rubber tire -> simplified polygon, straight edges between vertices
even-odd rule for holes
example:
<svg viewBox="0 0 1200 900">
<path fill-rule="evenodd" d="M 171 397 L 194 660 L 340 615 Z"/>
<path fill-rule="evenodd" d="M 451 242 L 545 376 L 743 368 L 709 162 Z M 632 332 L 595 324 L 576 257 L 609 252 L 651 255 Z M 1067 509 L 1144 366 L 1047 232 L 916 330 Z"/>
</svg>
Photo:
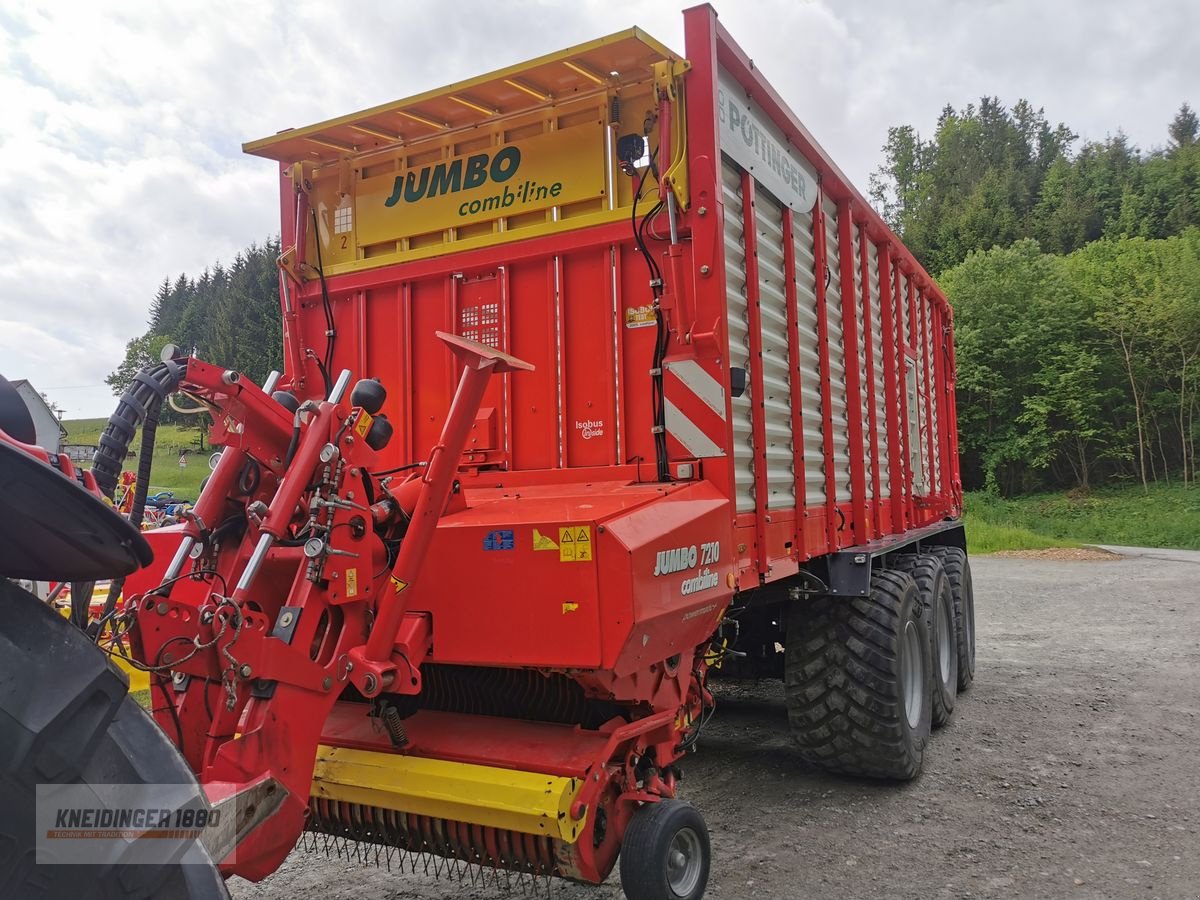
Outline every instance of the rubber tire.
<svg viewBox="0 0 1200 900">
<path fill-rule="evenodd" d="M 704 895 L 711 865 L 711 850 L 708 830 L 700 813 L 688 803 L 674 798 L 645 804 L 635 811 L 623 837 L 619 860 L 621 886 L 627 900 L 698 900 Z M 682 828 L 691 828 L 699 839 L 701 855 L 701 871 L 695 887 L 688 894 L 679 894 L 670 886 L 667 876 L 667 854 L 674 838 Z"/>
<path fill-rule="evenodd" d="M 953 713 L 958 689 L 958 660 L 955 607 L 949 581 L 939 557 L 927 554 L 902 554 L 892 559 L 893 567 L 912 576 L 916 584 L 930 633 L 932 670 L 931 685 L 931 722 L 933 728 L 940 728 L 949 723 Z M 942 651 L 942 622 L 946 623 L 947 665 L 944 674 L 940 663 Z"/>
<path fill-rule="evenodd" d="M 85 635 L 30 594 L 5 579 L 0 579 L 0 796 L 4 797 L 0 820 L 0 897 L 37 897 L 46 900 L 139 900 L 145 898 L 177 900 L 228 900 L 229 894 L 217 869 L 205 856 L 205 864 L 119 865 L 37 864 L 35 838 L 36 788 L 37 784 L 193 784 L 197 782 L 182 756 L 146 712 L 128 694 L 127 680 Z"/>
<path fill-rule="evenodd" d="M 957 645 L 958 651 L 958 691 L 965 691 L 973 682 L 976 668 L 975 611 L 972 577 L 967 552 L 957 547 L 941 546 L 929 548 L 929 552 L 941 560 L 949 581 L 954 601 Z"/>
<path fill-rule="evenodd" d="M 930 732 L 929 680 L 931 676 L 930 641 L 913 579 L 905 573 L 890 571 L 873 572 L 870 596 L 849 598 L 824 596 L 793 604 L 788 614 L 785 654 L 785 694 L 790 725 L 802 759 L 826 771 L 850 776 L 899 781 L 913 780 L 920 772 Z M 923 702 L 915 726 L 907 719 L 902 673 L 909 651 L 904 635 L 908 622 L 918 629 Z"/>
</svg>

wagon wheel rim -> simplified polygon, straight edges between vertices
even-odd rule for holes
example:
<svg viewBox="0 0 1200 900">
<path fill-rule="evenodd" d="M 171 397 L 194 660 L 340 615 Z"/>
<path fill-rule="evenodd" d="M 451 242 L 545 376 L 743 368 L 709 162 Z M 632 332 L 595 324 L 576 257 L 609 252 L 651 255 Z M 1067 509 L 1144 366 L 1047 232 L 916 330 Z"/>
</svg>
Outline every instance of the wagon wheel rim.
<svg viewBox="0 0 1200 900">
<path fill-rule="evenodd" d="M 675 834 L 668 848 L 666 860 L 666 872 L 668 884 L 674 894 L 683 897 L 690 896 L 698 884 L 702 873 L 703 865 L 703 852 L 699 835 L 691 827 L 683 827 Z"/>
<path fill-rule="evenodd" d="M 938 618 L 937 626 L 939 674 L 943 684 L 948 683 L 950 679 L 951 663 L 951 625 L 953 618 L 953 608 L 947 608 L 947 603 L 943 601 L 941 605 L 941 614 Z"/>
<path fill-rule="evenodd" d="M 910 728 L 916 729 L 920 723 L 926 694 L 922 688 L 926 680 L 922 677 L 922 653 L 920 632 L 915 622 L 910 619 L 905 625 L 903 633 L 903 654 L 900 670 L 902 695 L 904 699 L 905 715 Z"/>
</svg>

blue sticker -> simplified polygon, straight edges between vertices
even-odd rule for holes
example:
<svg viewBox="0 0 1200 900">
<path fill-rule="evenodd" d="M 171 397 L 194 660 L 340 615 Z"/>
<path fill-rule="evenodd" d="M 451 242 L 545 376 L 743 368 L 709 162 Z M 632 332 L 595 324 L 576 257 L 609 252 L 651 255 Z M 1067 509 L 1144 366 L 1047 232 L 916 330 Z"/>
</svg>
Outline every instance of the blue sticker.
<svg viewBox="0 0 1200 900">
<path fill-rule="evenodd" d="M 483 542 L 483 549 L 487 551 L 512 550 L 515 548 L 514 530 L 500 530 L 488 533 Z"/>
</svg>

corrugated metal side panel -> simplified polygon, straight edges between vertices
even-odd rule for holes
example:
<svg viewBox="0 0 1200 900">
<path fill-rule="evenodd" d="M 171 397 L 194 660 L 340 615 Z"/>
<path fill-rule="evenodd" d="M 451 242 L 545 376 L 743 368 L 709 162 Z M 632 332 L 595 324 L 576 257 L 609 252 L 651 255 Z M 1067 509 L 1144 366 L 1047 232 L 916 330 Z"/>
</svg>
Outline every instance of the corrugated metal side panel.
<svg viewBox="0 0 1200 900">
<path fill-rule="evenodd" d="M 765 448 L 767 496 L 766 503 L 768 509 L 794 508 L 796 504 L 793 464 L 789 358 L 784 263 L 783 206 L 760 186 L 756 186 L 755 214 L 762 354 L 761 364 L 764 389 L 762 401 L 766 442 Z"/>
<path fill-rule="evenodd" d="M 937 312 L 932 302 L 924 295 L 921 300 L 925 306 L 924 313 L 926 317 L 925 363 L 926 381 L 930 388 L 929 413 L 928 418 L 931 431 L 934 457 L 929 462 L 931 471 L 929 476 L 934 494 L 940 494 L 942 489 L 941 480 L 941 469 L 939 456 L 941 451 L 940 426 L 938 415 L 936 371 L 934 355 L 939 344 L 935 334 L 938 320 Z"/>
<path fill-rule="evenodd" d="M 851 500 L 850 462 L 845 356 L 841 302 L 840 248 L 838 243 L 837 206 L 832 200 L 825 200 L 826 243 L 829 278 L 826 294 L 828 343 L 830 367 L 831 407 L 824 424 L 832 429 L 836 491 L 835 499 L 838 503 Z"/>
<path fill-rule="evenodd" d="M 748 316 L 747 272 L 744 233 L 744 210 L 740 170 L 728 161 L 723 161 L 722 172 L 724 207 L 724 247 L 727 305 L 727 327 L 729 339 L 729 366 L 751 370 Z M 755 509 L 754 486 L 754 457 L 750 379 L 742 396 L 732 398 L 732 426 L 736 492 L 736 511 L 751 512 Z"/>
<path fill-rule="evenodd" d="M 880 499 L 890 498 L 890 449 L 888 442 L 883 346 L 881 288 L 877 245 L 872 242 L 868 248 L 868 258 L 871 305 L 872 351 L 875 395 L 877 441 L 879 449 L 879 465 Z"/>
<path fill-rule="evenodd" d="M 865 320 L 861 262 L 861 229 L 856 226 L 852 228 L 853 242 L 853 266 L 855 289 L 854 299 L 855 323 L 857 334 L 859 383 L 861 400 L 858 413 L 861 417 L 861 433 L 863 437 L 862 451 L 864 458 L 865 484 L 865 496 L 868 501 L 874 500 L 874 491 L 871 455 L 871 434 L 868 402 L 868 382 L 866 360 Z"/>
<path fill-rule="evenodd" d="M 925 485 L 924 494 L 933 494 L 933 466 L 929 451 L 929 446 L 931 423 L 930 410 L 926 398 L 926 393 L 930 386 L 928 363 L 930 359 L 927 332 L 927 321 L 928 311 L 925 307 L 927 302 L 922 291 L 918 294 L 914 314 L 914 322 L 917 353 L 918 388 L 918 402 L 921 410 L 920 427 L 920 446 Z"/>
<path fill-rule="evenodd" d="M 793 217 L 793 238 L 796 272 L 797 321 L 800 347 L 798 363 L 800 374 L 804 469 L 806 504 L 823 505 L 826 500 L 823 454 L 823 418 L 819 348 L 818 311 L 816 290 L 814 216 L 810 213 Z"/>
</svg>

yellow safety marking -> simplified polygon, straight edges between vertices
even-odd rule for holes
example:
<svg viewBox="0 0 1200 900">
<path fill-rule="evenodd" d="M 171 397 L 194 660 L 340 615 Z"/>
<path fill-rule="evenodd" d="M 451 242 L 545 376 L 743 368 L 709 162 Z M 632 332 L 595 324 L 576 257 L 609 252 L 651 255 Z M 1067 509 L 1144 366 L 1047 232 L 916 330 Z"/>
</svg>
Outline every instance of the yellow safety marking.
<svg viewBox="0 0 1200 900">
<path fill-rule="evenodd" d="M 368 413 L 360 410 L 358 418 L 354 426 L 354 431 L 358 434 L 360 438 L 365 438 L 371 426 L 373 419 Z"/>
<path fill-rule="evenodd" d="M 576 529 L 575 540 L 575 557 L 576 561 L 590 561 L 592 558 L 592 547 L 589 527 L 581 527 Z"/>
<path fill-rule="evenodd" d="M 589 526 L 566 526 L 559 528 L 559 546 L 560 562 L 580 562 L 593 560 L 592 545 Z"/>
<path fill-rule="evenodd" d="M 563 602 L 562 606 L 562 610 L 564 614 L 571 612 L 577 611 L 580 605 L 576 602 Z"/>
<path fill-rule="evenodd" d="M 358 592 L 358 574 L 356 568 L 350 568 L 346 570 L 345 585 L 346 585 L 345 594 L 347 598 L 352 598 L 356 596 Z"/>
<path fill-rule="evenodd" d="M 541 534 L 539 530 L 535 528 L 533 531 L 533 551 L 559 550 L 559 546 L 548 536 Z"/>
<path fill-rule="evenodd" d="M 570 809 L 583 783 L 578 779 L 546 774 L 380 752 L 319 745 L 311 788 L 311 796 L 549 837 L 573 844 L 586 824 L 586 814 L 578 820 L 571 818 Z"/>
<path fill-rule="evenodd" d="M 394 576 L 389 579 L 397 595 L 409 586 L 409 583 L 402 580 Z"/>
</svg>

